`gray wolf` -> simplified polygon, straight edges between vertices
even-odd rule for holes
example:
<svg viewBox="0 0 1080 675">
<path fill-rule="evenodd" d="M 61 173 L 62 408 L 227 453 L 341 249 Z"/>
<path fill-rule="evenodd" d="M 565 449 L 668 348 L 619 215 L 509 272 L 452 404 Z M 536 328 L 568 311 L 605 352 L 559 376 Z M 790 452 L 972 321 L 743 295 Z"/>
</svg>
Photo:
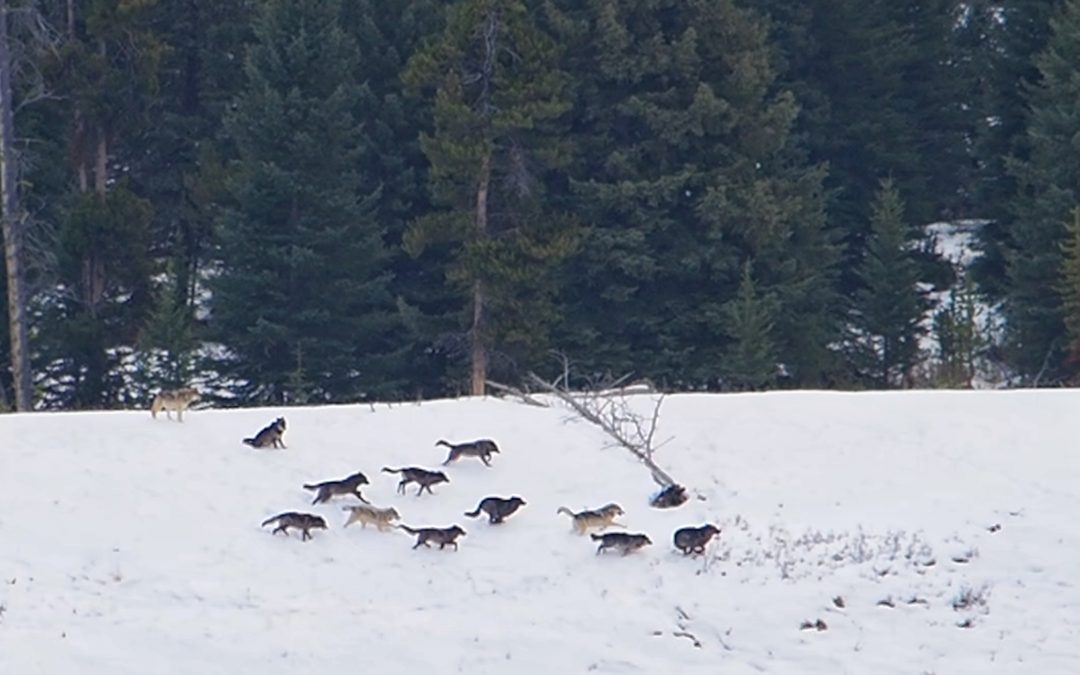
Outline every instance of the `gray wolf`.
<svg viewBox="0 0 1080 675">
<path fill-rule="evenodd" d="M 390 529 L 392 520 L 400 520 L 400 515 L 394 507 L 378 508 L 368 505 L 343 506 L 344 510 L 351 512 L 343 527 L 347 527 L 354 522 L 360 522 L 365 529 L 368 523 L 375 525 L 380 532 Z"/>
<path fill-rule="evenodd" d="M 679 529 L 674 533 L 673 540 L 675 547 L 681 550 L 684 555 L 692 553 L 704 553 L 705 548 L 709 542 L 713 537 L 722 531 L 713 525 L 707 524 L 700 527 L 688 527 Z"/>
<path fill-rule="evenodd" d="M 430 542 L 439 544 L 440 550 L 451 544 L 457 551 L 458 545 L 456 541 L 457 537 L 466 535 L 465 531 L 457 525 L 445 528 L 420 528 L 416 529 L 403 525 L 398 525 L 397 527 L 411 534 L 417 535 L 417 543 L 411 548 L 415 549 L 422 545 L 428 547 Z"/>
<path fill-rule="evenodd" d="M 167 418 L 171 419 L 170 411 L 176 411 L 178 415 L 177 420 L 182 423 L 183 412 L 194 402 L 200 399 L 199 393 L 194 388 L 182 388 L 173 390 L 163 390 L 157 394 L 153 400 L 151 407 L 152 418 L 156 420 L 156 415 L 162 410 L 166 411 Z"/>
<path fill-rule="evenodd" d="M 624 527 L 621 523 L 615 522 L 616 517 L 624 514 L 623 510 L 618 504 L 611 503 L 594 510 L 584 510 L 576 513 L 563 506 L 558 509 L 557 513 L 564 513 L 572 517 L 572 526 L 575 533 L 581 535 L 593 528 L 602 529 L 613 526 Z"/>
<path fill-rule="evenodd" d="M 406 485 L 411 482 L 415 482 L 420 486 L 416 494 L 419 496 L 425 488 L 432 495 L 431 485 L 445 482 L 449 483 L 449 479 L 442 471 L 431 471 L 417 467 L 408 467 L 397 469 L 387 467 L 383 467 L 381 471 L 389 473 L 398 473 L 402 475 L 402 478 L 398 484 L 398 492 L 404 494 Z"/>
<path fill-rule="evenodd" d="M 455 444 L 450 443 L 444 440 L 440 440 L 436 442 L 436 446 L 442 445 L 450 448 L 449 454 L 443 465 L 447 465 L 455 461 L 461 457 L 477 457 L 481 459 L 486 466 L 491 466 L 490 461 L 492 453 L 499 453 L 499 450 L 495 442 L 489 439 L 482 439 L 473 441 Z"/>
<path fill-rule="evenodd" d="M 283 441 L 283 436 L 286 430 L 286 421 L 284 417 L 279 417 L 257 433 L 254 437 L 242 439 L 242 442 L 255 448 L 276 447 L 284 448 L 286 447 Z"/>
<path fill-rule="evenodd" d="M 357 472 L 341 480 L 326 481 L 314 484 L 303 484 L 304 488 L 310 490 L 318 490 L 312 504 L 327 502 L 335 495 L 354 495 L 366 504 L 370 503 L 360 494 L 360 486 L 368 484 L 368 480 L 362 472 Z"/>
<path fill-rule="evenodd" d="M 624 556 L 630 553 L 652 543 L 648 536 L 643 534 L 633 534 L 621 532 L 610 532 L 612 533 L 594 534 L 589 535 L 592 539 L 601 542 L 597 550 L 597 555 L 609 549 L 613 549 L 621 551 Z"/>
<path fill-rule="evenodd" d="M 302 530 L 302 540 L 312 539 L 310 532 L 311 529 L 327 529 L 327 525 L 324 519 L 320 516 L 312 514 L 293 512 L 284 512 L 263 521 L 262 527 L 277 521 L 278 525 L 272 532 L 273 535 L 280 531 L 288 535 L 288 528 L 293 527 Z"/>
<path fill-rule="evenodd" d="M 463 513 L 468 517 L 477 517 L 482 512 L 486 513 L 489 517 L 490 524 L 499 524 L 526 503 L 522 498 L 515 496 L 508 499 L 492 496 L 482 499 L 477 507 L 474 511 Z"/>
</svg>

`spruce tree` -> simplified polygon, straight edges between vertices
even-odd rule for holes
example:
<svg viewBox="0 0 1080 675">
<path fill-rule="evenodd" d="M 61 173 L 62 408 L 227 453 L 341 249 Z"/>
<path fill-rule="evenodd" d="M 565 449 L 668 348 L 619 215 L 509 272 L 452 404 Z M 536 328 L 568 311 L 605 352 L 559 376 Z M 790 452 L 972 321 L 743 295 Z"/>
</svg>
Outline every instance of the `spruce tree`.
<svg viewBox="0 0 1080 675">
<path fill-rule="evenodd" d="M 1012 200 L 1007 255 L 1008 288 L 1004 304 L 1009 359 L 1013 366 L 1032 383 L 1061 381 L 1072 370 L 1065 362 L 1068 346 L 1059 282 L 1063 260 L 1061 248 L 1073 208 L 1080 202 L 1080 160 L 1073 146 L 1080 119 L 1073 102 L 1080 99 L 1080 81 L 1076 77 L 1076 64 L 1080 59 L 1080 3 L 1071 0 L 1063 3 L 1062 11 L 1051 22 L 1051 34 L 1046 47 L 1036 59 L 1041 81 L 1028 89 L 1029 118 L 1026 141 L 1029 151 L 1028 159 L 1017 157 L 1010 160 L 1009 169 L 1018 186 L 1016 197 Z"/>
<path fill-rule="evenodd" d="M 758 390 L 766 388 L 775 382 L 779 368 L 775 343 L 773 336 L 775 325 L 775 298 L 762 296 L 755 287 L 749 264 L 746 264 L 736 297 L 723 306 L 727 334 L 731 341 L 724 355 L 722 371 L 725 384 L 728 388 L 739 390 Z"/>
<path fill-rule="evenodd" d="M 912 370 L 919 358 L 919 339 L 924 332 L 921 323 L 928 306 L 923 293 L 918 287 L 919 272 L 911 246 L 916 232 L 905 220 L 904 205 L 899 191 L 891 181 L 884 180 L 871 208 L 870 235 L 867 242 L 866 255 L 858 272 L 863 285 L 854 298 L 852 320 L 853 334 L 851 340 L 853 364 L 856 371 L 869 383 L 882 389 L 909 384 Z"/>
<path fill-rule="evenodd" d="M 245 58 L 246 85 L 224 123 L 238 158 L 230 165 L 229 194 L 219 225 L 220 274 L 213 280 L 211 331 L 235 357 L 222 365 L 222 374 L 240 382 L 236 395 L 245 401 L 348 401 L 378 395 L 380 358 L 394 348 L 395 311 L 389 292 L 382 227 L 371 217 L 378 181 L 356 170 L 368 144 L 354 116 L 359 93 L 353 77 L 357 69 L 357 47 L 339 26 L 340 3 L 320 0 L 271 0 L 263 5 L 254 25 L 255 41 Z"/>
<path fill-rule="evenodd" d="M 1069 223 L 1067 234 L 1062 244 L 1063 259 L 1061 280 L 1059 284 L 1062 300 L 1064 319 L 1068 341 L 1067 359 L 1072 368 L 1080 364 L 1080 206 L 1072 210 L 1072 218 Z"/>
<path fill-rule="evenodd" d="M 490 368 L 504 368 L 493 357 L 507 357 L 508 365 L 536 360 L 549 345 L 548 334 L 557 317 L 554 301 L 559 279 L 556 269 L 576 244 L 572 223 L 566 215 L 552 210 L 544 195 L 567 161 L 561 121 L 569 106 L 564 94 L 565 75 L 557 69 L 557 45 L 538 30 L 523 0 L 461 0 L 450 7 L 445 31 L 410 60 L 408 82 L 420 95 L 434 97 L 433 130 L 421 136 L 421 146 L 430 164 L 428 178 L 430 193 L 437 210 L 413 222 L 405 244 L 415 256 L 439 252 L 448 257 L 447 280 L 456 288 L 465 307 L 460 326 L 467 330 L 471 393 L 482 395 Z"/>
<path fill-rule="evenodd" d="M 826 379 L 832 366 L 828 345 L 838 336 L 832 272 L 837 251 L 825 228 L 822 197 L 823 167 L 808 165 L 789 135 L 798 109 L 790 93 L 777 87 L 764 23 L 732 2 L 652 0 L 635 3 L 549 2 L 550 23 L 568 49 L 568 68 L 576 73 L 573 139 L 579 150 L 570 196 L 590 226 L 580 256 L 575 258 L 565 303 L 568 318 L 559 343 L 588 373 L 636 373 L 675 387 L 720 387 L 720 365 L 729 346 L 723 307 L 737 295 L 745 261 L 750 260 L 759 292 L 777 298 L 776 350 L 794 384 L 811 384 Z"/>
</svg>

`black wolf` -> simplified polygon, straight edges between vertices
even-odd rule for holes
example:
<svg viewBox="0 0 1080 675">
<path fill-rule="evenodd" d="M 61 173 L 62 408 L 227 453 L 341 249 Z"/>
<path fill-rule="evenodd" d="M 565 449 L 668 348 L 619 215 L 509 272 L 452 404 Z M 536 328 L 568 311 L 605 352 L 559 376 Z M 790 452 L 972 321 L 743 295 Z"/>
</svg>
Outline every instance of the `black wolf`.
<svg viewBox="0 0 1080 675">
<path fill-rule="evenodd" d="M 493 496 L 482 499 L 477 507 L 474 511 L 463 513 L 468 517 L 477 517 L 482 512 L 486 513 L 489 517 L 490 524 L 499 524 L 526 503 L 522 498 L 515 496 L 508 499 Z"/>
</svg>

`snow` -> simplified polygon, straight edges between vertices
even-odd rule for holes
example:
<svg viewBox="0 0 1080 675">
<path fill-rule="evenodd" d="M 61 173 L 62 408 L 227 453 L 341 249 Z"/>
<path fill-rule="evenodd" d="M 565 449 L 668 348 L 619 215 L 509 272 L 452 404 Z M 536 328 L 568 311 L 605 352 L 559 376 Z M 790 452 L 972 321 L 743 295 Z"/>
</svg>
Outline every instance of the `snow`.
<svg viewBox="0 0 1080 675">
<path fill-rule="evenodd" d="M 190 411 L 182 424 L 140 411 L 0 415 L 0 673 L 30 674 L 399 672 L 534 673 L 1075 673 L 1080 662 L 1080 539 L 1074 520 L 1080 506 L 1080 455 L 1072 449 L 1080 393 L 1056 390 L 859 393 L 792 392 L 738 395 L 683 394 L 664 398 L 657 438 L 673 438 L 655 454 L 658 464 L 688 487 L 692 499 L 676 510 L 651 509 L 647 498 L 657 489 L 644 466 L 559 405 L 541 409 L 491 397 L 388 405 Z M 343 525 L 351 496 L 313 507 L 302 483 L 343 477 L 359 469 L 371 479 L 363 494 L 377 506 L 395 506 L 411 527 L 461 525 L 468 531 L 457 550 L 412 549 L 413 536 Z M 558 507 L 598 507 L 613 500 L 623 506 L 629 531 L 648 533 L 655 545 L 630 555 L 595 555 L 595 541 L 574 535 Z M 381 466 L 438 466 L 447 454 L 435 441 L 495 438 L 501 449 L 489 468 L 471 457 L 444 468 L 452 480 L 421 496 L 396 494 L 397 477 L 380 472 Z M 268 516 L 292 510 L 322 514 L 331 526 L 306 543 L 259 526 Z M 518 494 L 528 503 L 501 526 L 463 517 L 483 496 Z M 684 557 L 670 543 L 675 529 L 707 522 L 723 528 L 704 556 Z M 289 421 L 285 450 L 256 450 L 239 443 L 280 414 Z M 632 404 L 651 415 L 653 398 L 638 394 Z"/>
</svg>

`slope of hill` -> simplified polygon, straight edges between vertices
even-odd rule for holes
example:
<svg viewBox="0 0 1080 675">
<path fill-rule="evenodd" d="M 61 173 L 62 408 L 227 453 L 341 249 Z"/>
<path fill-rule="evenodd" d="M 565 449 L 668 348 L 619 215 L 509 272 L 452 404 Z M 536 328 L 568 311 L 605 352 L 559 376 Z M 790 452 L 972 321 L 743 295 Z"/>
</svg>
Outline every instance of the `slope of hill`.
<svg viewBox="0 0 1080 675">
<path fill-rule="evenodd" d="M 331 672 L 600 673 L 1072 673 L 1080 659 L 1080 596 L 1076 593 L 1080 540 L 1073 522 L 1080 497 L 1080 459 L 1071 447 L 1079 398 L 1073 391 L 846 393 L 668 396 L 661 410 L 657 462 L 691 489 L 692 499 L 680 508 L 660 511 L 647 506 L 654 486 L 646 469 L 597 430 L 559 407 L 537 408 L 495 399 L 467 399 L 396 405 L 192 411 L 181 425 L 140 412 L 0 415 L 0 672 L 7 673 L 277 673 Z M 302 483 L 341 477 L 358 470 L 369 476 L 364 495 L 378 506 L 394 505 L 411 527 L 461 524 L 467 531 L 458 551 L 412 550 L 413 536 L 343 525 L 352 496 L 314 507 Z M 597 555 L 595 542 L 572 534 L 559 505 L 576 510 L 620 502 L 628 530 L 648 533 L 655 545 L 632 555 Z M 451 483 L 435 486 L 433 495 L 396 494 L 397 479 L 379 468 L 408 465 L 436 468 L 447 455 L 434 441 L 494 437 L 502 449 L 490 468 L 471 458 L 446 467 Z M 265 518 L 288 509 L 320 513 L 331 525 L 306 542 L 258 526 Z M 712 521 L 724 530 L 702 557 L 683 557 L 670 546 L 675 528 Z M 499 526 L 463 517 L 484 495 L 523 496 L 528 505 Z M 255 450 L 239 443 L 281 413 L 289 420 L 285 450 Z M 642 395 L 633 401 L 646 415 L 653 403 Z"/>
</svg>

